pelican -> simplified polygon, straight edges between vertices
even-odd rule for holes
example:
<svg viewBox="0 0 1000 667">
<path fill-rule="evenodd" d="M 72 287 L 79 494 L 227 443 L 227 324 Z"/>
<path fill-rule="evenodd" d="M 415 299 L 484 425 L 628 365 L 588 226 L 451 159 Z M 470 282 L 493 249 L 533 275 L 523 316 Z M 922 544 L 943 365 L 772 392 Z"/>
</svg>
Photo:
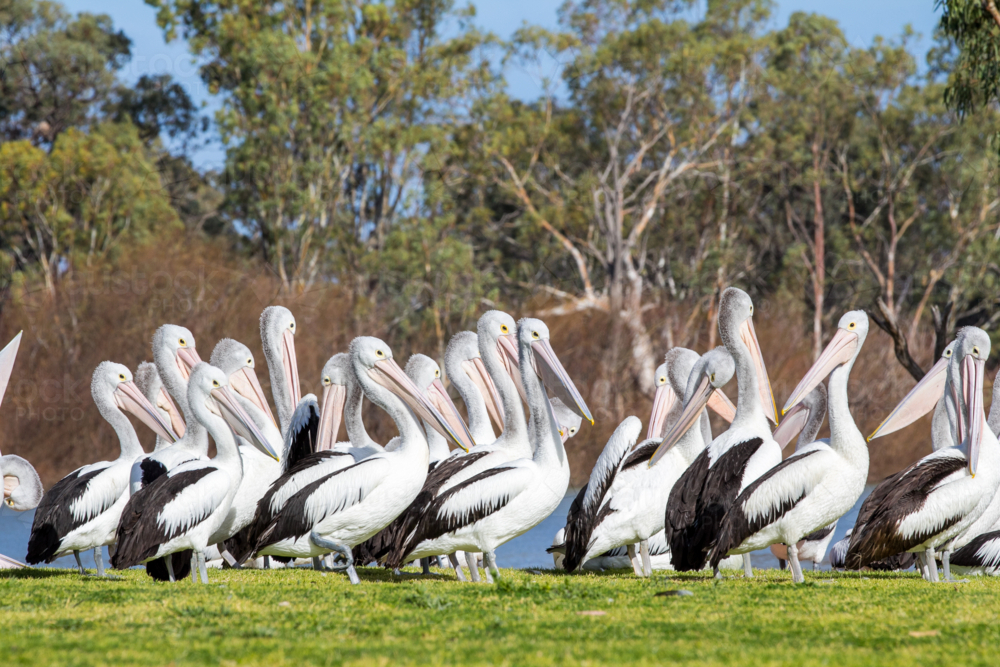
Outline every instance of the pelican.
<svg viewBox="0 0 1000 667">
<path fill-rule="evenodd" d="M 615 432 L 595 466 L 588 484 L 570 510 L 566 528 L 567 535 L 565 568 L 571 571 L 582 563 L 611 549 L 628 545 L 629 555 L 634 558 L 634 544 L 639 543 L 642 565 L 635 574 L 650 577 L 652 567 L 648 539 L 663 529 L 663 510 L 672 487 L 681 474 L 704 449 L 706 444 L 700 423 L 708 419 L 703 409 L 698 417 L 699 427 L 690 429 L 654 466 L 644 465 L 660 444 L 660 439 L 654 438 L 634 447 L 642 426 L 636 417 L 627 418 Z M 734 365 L 732 358 L 724 348 L 717 348 L 701 358 L 693 351 L 675 347 L 665 357 L 673 395 L 686 396 L 707 387 L 708 403 L 731 420 L 736 410 L 714 382 L 717 377 L 732 378 Z M 655 400 L 664 394 L 655 396 L 650 430 L 659 428 L 659 413 L 674 407 Z"/>
<path fill-rule="evenodd" d="M 500 407 L 497 411 L 504 426 L 500 437 L 489 443 L 478 443 L 468 452 L 455 452 L 428 474 L 421 491 L 410 506 L 387 527 L 383 535 L 365 545 L 364 557 L 383 561 L 421 519 L 428 506 L 449 489 L 495 466 L 523 458 L 530 458 L 532 454 L 521 398 L 520 377 L 516 369 L 518 362 L 518 351 L 515 339 L 517 326 L 512 317 L 501 311 L 488 311 L 478 321 L 476 334 L 479 352 L 479 360 L 490 382 L 481 381 L 493 401 L 499 400 Z M 485 396 L 461 383 L 456 385 L 467 406 L 475 404 L 477 399 Z M 451 561 L 459 580 L 465 580 L 456 557 Z M 479 577 L 470 563 L 474 581 Z M 475 408 L 470 408 L 470 417 L 475 414 Z M 482 430 L 480 414 L 477 427 Z M 474 368 L 477 374 L 481 372 L 476 364 Z"/>
<path fill-rule="evenodd" d="M 990 508 L 1000 480 L 1000 444 L 986 424 L 982 401 L 983 368 L 990 351 L 990 338 L 984 331 L 973 326 L 960 330 L 947 370 L 945 396 L 948 419 L 954 438 L 962 446 L 939 449 L 904 470 L 891 482 L 863 525 L 860 517 L 852 535 L 846 561 L 847 568 L 856 569 L 902 551 L 916 552 L 921 560 L 921 569 L 927 581 L 938 582 L 935 550 L 940 549 L 948 578 L 950 553 L 963 537 L 972 538 L 968 531 Z"/>
<path fill-rule="evenodd" d="M 463 448 L 471 447 L 471 437 L 461 424 L 463 433 L 456 432 L 453 419 L 440 413 L 426 396 L 393 360 L 391 349 L 380 339 L 360 336 L 351 342 L 350 363 L 356 380 L 371 401 L 386 411 L 396 424 L 400 434 L 393 446 L 315 481 L 292 496 L 261 534 L 255 549 L 259 554 L 301 557 L 316 557 L 329 552 L 340 555 L 345 563 L 334 568 L 346 571 L 353 585 L 359 582 L 353 563 L 351 549 L 376 533 L 393 520 L 416 496 L 426 476 L 429 460 L 428 445 L 415 415 L 433 425 Z"/>
<path fill-rule="evenodd" d="M 665 529 L 675 569 L 683 571 L 702 569 L 716 537 L 724 515 L 741 491 L 781 461 L 781 448 L 771 435 L 768 420 L 777 421 L 772 392 L 752 321 L 753 304 L 749 296 L 740 289 L 729 287 L 720 298 L 719 325 L 721 339 L 735 362 L 738 390 L 736 414 L 729 429 L 714 440 L 692 463 L 673 486 L 666 506 Z M 690 427 L 710 394 L 703 393 L 693 396 L 697 402 L 686 404 L 683 412 L 650 460 L 653 466 Z M 744 573 L 753 577 L 749 553 L 744 558 Z"/>
<path fill-rule="evenodd" d="M 414 354 L 408 359 L 405 369 L 407 376 L 425 393 L 427 398 L 437 409 L 444 416 L 453 409 L 453 404 L 441 380 L 440 368 L 434 360 L 422 354 Z M 421 420 L 427 442 L 429 451 L 430 470 L 449 456 L 451 451 L 445 438 L 425 420 Z"/>
<path fill-rule="evenodd" d="M 141 362 L 134 373 L 134 382 L 144 396 L 156 409 L 162 420 L 170 424 L 172 430 L 178 437 L 183 437 L 186 427 L 183 417 L 170 395 L 165 388 L 154 363 L 150 362 Z M 174 440 L 157 435 L 153 452 L 159 451 L 173 444 Z"/>
<path fill-rule="evenodd" d="M 112 560 L 114 568 L 123 569 L 186 550 L 192 550 L 192 577 L 199 571 L 203 585 L 208 583 L 204 552 L 212 537 L 224 522 L 243 475 L 242 459 L 233 432 L 235 431 L 272 458 L 277 459 L 277 454 L 242 407 L 230 387 L 229 378 L 224 371 L 202 362 L 192 370 L 189 378 L 187 400 L 192 420 L 202 424 L 216 443 L 217 455 L 210 461 L 195 459 L 175 467 L 146 486 L 127 501 L 117 533 L 117 548 Z M 175 580 L 171 558 L 165 558 L 171 581 Z"/>
<path fill-rule="evenodd" d="M 546 388 L 593 423 L 590 411 L 550 345 L 548 327 L 540 320 L 525 317 L 517 325 L 519 371 L 531 416 L 528 428 L 529 444 L 534 444 L 533 456 L 499 464 L 449 488 L 434 499 L 388 555 L 386 566 L 395 568 L 412 559 L 456 551 L 483 552 L 486 566 L 494 577 L 499 577 L 495 559 L 496 547 L 531 529 L 547 517 L 560 503 L 568 487 L 570 471 L 561 435 L 546 394 Z M 500 391 L 505 410 L 505 429 L 501 439 L 515 429 L 513 406 L 508 405 L 512 397 Z M 497 378 L 498 373 L 490 372 L 495 381 L 510 378 Z M 481 339 L 481 354 L 486 358 Z M 505 382 L 497 382 L 498 391 Z"/>
<path fill-rule="evenodd" d="M 0 456 L 0 477 L 3 483 L 3 503 L 17 511 L 25 511 L 35 508 L 43 496 L 40 478 L 31 464 L 18 455 Z M 22 335 L 20 331 L 0 352 L 0 402 L 4 396 L 14 364 Z"/>
<path fill-rule="evenodd" d="M 495 384 L 484 362 L 480 351 L 478 334 L 471 331 L 462 331 L 453 336 L 445 351 L 445 369 L 449 382 L 454 385 L 467 408 L 469 430 L 478 446 L 490 444 L 496 440 L 496 435 L 491 423 L 491 418 L 502 430 L 503 426 L 503 407 Z"/>
<path fill-rule="evenodd" d="M 849 409 L 848 382 L 850 373 L 868 333 L 868 317 L 863 311 L 851 311 L 841 317 L 836 333 L 822 354 L 793 392 L 782 412 L 786 413 L 805 398 L 816 386 L 829 376 L 829 416 L 831 432 L 830 441 L 817 441 L 797 449 L 793 455 L 761 476 L 743 490 L 726 514 L 710 557 L 713 567 L 728 554 L 744 554 L 777 543 L 786 544 L 789 564 L 795 584 L 804 582 L 797 545 L 804 537 L 824 528 L 850 510 L 863 492 L 869 464 L 867 442 L 856 426 Z"/>
<path fill-rule="evenodd" d="M 620 569 L 634 567 L 634 557 L 627 546 L 618 546 L 584 562 L 578 569 L 589 571 L 602 571 L 612 569 Z M 649 538 L 648 543 L 651 570 L 672 570 L 669 548 L 665 540 L 663 530 Z M 565 570 L 565 558 L 566 528 L 559 528 L 553 540 L 553 546 L 546 550 L 552 554 L 555 570 Z"/>
<path fill-rule="evenodd" d="M 91 389 L 95 405 L 114 430 L 120 442 L 120 455 L 116 460 L 99 462 L 79 468 L 55 484 L 43 497 L 36 510 L 29 539 L 26 563 L 31 564 L 49 562 L 68 552 L 74 553 L 81 575 L 85 571 L 78 553 L 83 550 L 93 549 L 98 576 L 105 576 L 101 547 L 113 544 L 118 521 L 128 498 L 129 475 L 133 461 L 144 452 L 135 430 L 123 411 L 131 413 L 160 436 L 167 438 L 175 437 L 169 427 L 135 385 L 130 371 L 123 365 L 105 360 L 94 371 Z"/>
<path fill-rule="evenodd" d="M 784 450 L 794 437 L 795 431 L 800 430 L 795 452 L 813 443 L 816 439 L 827 413 L 827 393 L 825 385 L 819 384 L 799 403 L 788 412 L 773 433 L 774 438 Z M 822 562 L 838 522 L 834 522 L 804 537 L 797 545 L 799 561 L 811 561 L 813 571 Z M 778 543 L 770 546 L 771 553 L 778 559 L 781 569 L 785 569 L 788 558 L 786 545 Z"/>
<path fill-rule="evenodd" d="M 156 331 L 153 338 L 153 357 L 161 381 L 183 415 L 185 424 L 184 435 L 171 444 L 147 455 L 140 451 L 132 464 L 130 476 L 130 492 L 134 494 L 145 485 L 183 462 L 198 458 L 207 459 L 208 449 L 208 435 L 205 430 L 197 421 L 190 418 L 187 396 L 187 382 L 191 371 L 201 360 L 196 349 L 194 338 L 190 331 L 181 326 L 165 324 Z"/>
</svg>

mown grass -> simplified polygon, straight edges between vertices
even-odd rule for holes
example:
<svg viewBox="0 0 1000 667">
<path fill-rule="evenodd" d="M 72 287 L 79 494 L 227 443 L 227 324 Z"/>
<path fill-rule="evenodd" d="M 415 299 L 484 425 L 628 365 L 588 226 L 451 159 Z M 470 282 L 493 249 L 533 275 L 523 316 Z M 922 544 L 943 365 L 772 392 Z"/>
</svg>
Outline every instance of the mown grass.
<svg viewBox="0 0 1000 667">
<path fill-rule="evenodd" d="M 63 570 L 0 571 L 0 654 L 4 665 L 247 665 L 358 664 L 661 665 L 665 664 L 730 665 L 879 665 L 998 664 L 1000 660 L 1000 580 L 975 578 L 970 583 L 929 585 L 913 574 L 807 573 L 806 585 L 792 586 L 788 573 L 768 570 L 747 581 L 734 572 L 719 582 L 699 574 L 654 573 L 652 580 L 639 581 L 629 572 L 575 575 L 504 570 L 500 584 L 460 584 L 450 575 L 399 580 L 380 570 L 361 568 L 362 585 L 352 588 L 342 575 L 304 570 L 210 571 L 211 585 L 155 583 L 140 571 L 127 571 L 121 581 L 104 581 Z M 656 596 L 660 591 L 691 590 L 692 596 Z"/>
</svg>

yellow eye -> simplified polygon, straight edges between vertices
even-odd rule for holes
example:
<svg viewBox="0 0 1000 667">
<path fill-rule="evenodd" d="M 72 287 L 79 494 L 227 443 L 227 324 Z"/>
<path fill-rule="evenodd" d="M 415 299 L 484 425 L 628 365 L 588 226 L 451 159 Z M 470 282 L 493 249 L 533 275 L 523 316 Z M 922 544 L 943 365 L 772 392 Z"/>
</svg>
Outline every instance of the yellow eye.
<svg viewBox="0 0 1000 667">
<path fill-rule="evenodd" d="M 289 329 L 293 331 L 294 331 L 295 327 L 296 326 L 294 321 L 289 324 Z"/>
<path fill-rule="evenodd" d="M 949 349 L 944 352 L 944 356 L 949 359 L 952 355 L 952 350 Z"/>
<path fill-rule="evenodd" d="M 850 322 L 848 325 L 848 329 L 850 330 L 854 330 L 856 327 L 856 322 Z"/>
<path fill-rule="evenodd" d="M 752 317 L 754 310 L 754 308 L 751 304 L 750 309 L 750 314 Z"/>
<path fill-rule="evenodd" d="M 376 350 L 376 356 L 379 358 L 384 358 L 385 356 L 384 352 L 381 350 Z"/>
<path fill-rule="evenodd" d="M 253 367 L 254 362 L 252 358 L 248 358 L 250 359 L 247 359 L 247 364 L 248 366 Z"/>
<path fill-rule="evenodd" d="M 665 384 L 667 382 L 667 378 L 665 376 L 661 376 L 659 379 L 660 382 Z"/>
<path fill-rule="evenodd" d="M 323 378 L 323 385 L 326 386 L 332 384 L 331 378 L 327 376 Z"/>
<path fill-rule="evenodd" d="M 540 337 L 538 333 L 539 332 L 533 331 L 532 334 L 532 338 L 535 339 L 539 339 Z"/>
<path fill-rule="evenodd" d="M 500 328 L 502 334 L 508 334 L 509 332 L 509 328 L 506 324 L 502 324 Z"/>
<path fill-rule="evenodd" d="M 119 380 L 124 381 L 126 380 L 126 376 L 123 374 L 119 374 Z"/>
<path fill-rule="evenodd" d="M 576 427 L 571 427 L 570 430 L 570 434 L 572 435 L 576 433 L 577 429 Z"/>
<path fill-rule="evenodd" d="M 979 356 L 979 350 L 978 346 L 974 346 L 972 351 L 973 355 Z"/>
<path fill-rule="evenodd" d="M 439 378 L 440 376 L 440 370 L 436 370 L 435 373 L 435 378 Z"/>
<path fill-rule="evenodd" d="M 220 383 L 216 380 L 213 380 L 212 385 L 213 383 L 213 387 L 217 388 L 220 387 Z"/>
<path fill-rule="evenodd" d="M 187 344 L 185 339 L 181 338 L 178 341 L 179 345 L 182 347 L 186 347 Z"/>
<path fill-rule="evenodd" d="M 714 382 L 715 380 L 715 373 L 712 373 L 710 376 L 710 382 Z"/>
</svg>

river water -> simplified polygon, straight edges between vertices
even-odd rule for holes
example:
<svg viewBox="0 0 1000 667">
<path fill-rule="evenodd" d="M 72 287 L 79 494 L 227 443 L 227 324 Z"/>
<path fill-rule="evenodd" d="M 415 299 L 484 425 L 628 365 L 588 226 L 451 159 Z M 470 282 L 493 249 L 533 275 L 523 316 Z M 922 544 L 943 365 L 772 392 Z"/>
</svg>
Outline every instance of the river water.
<svg viewBox="0 0 1000 667">
<path fill-rule="evenodd" d="M 544 551 L 551 545 L 554 535 L 564 524 L 569 509 L 576 492 L 567 495 L 555 512 L 533 529 L 497 549 L 497 561 L 502 567 L 523 568 L 553 568 L 552 557 Z M 16 512 L 5 506 L 0 506 L 0 553 L 20 561 L 24 558 L 34 512 Z M 868 486 L 862 496 L 851 510 L 838 523 L 831 545 L 843 538 L 847 530 L 854 525 L 862 502 L 873 488 Z M 778 568 L 778 562 L 768 549 L 752 553 L 752 561 L 755 568 Z M 70 555 L 57 559 L 50 567 L 72 568 L 76 566 L 74 558 Z M 95 567 L 91 553 L 81 554 L 85 567 Z M 829 564 L 823 563 L 821 569 L 829 569 Z M 109 560 L 105 552 L 105 564 Z"/>
</svg>

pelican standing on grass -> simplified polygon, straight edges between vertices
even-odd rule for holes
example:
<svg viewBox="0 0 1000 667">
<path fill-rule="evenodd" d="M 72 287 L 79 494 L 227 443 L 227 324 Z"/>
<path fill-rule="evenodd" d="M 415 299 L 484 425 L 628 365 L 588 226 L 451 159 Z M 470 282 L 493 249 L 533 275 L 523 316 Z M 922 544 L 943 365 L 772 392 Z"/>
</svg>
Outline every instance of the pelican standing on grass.
<svg viewBox="0 0 1000 667">
<path fill-rule="evenodd" d="M 471 437 L 461 423 L 462 433 L 457 433 L 453 424 L 433 406 L 427 397 L 393 360 L 390 348 L 381 339 L 360 337 L 352 341 L 350 351 L 352 368 L 357 382 L 371 401 L 386 411 L 395 422 L 400 435 L 392 447 L 319 479 L 303 488 L 292 497 L 262 532 L 255 549 L 259 554 L 301 557 L 313 557 L 332 552 L 344 561 L 333 569 L 346 571 L 353 585 L 359 583 L 350 550 L 382 529 L 404 510 L 419 492 L 427 473 L 429 458 L 427 443 L 416 416 L 423 418 L 464 449 L 472 446 Z"/>
<path fill-rule="evenodd" d="M 714 440 L 683 473 L 671 491 L 665 514 L 665 529 L 675 569 L 685 571 L 702 569 L 718 534 L 725 513 L 742 490 L 781 461 L 781 448 L 772 436 L 768 420 L 777 421 L 772 392 L 753 325 L 753 304 L 749 296 L 739 289 L 730 287 L 724 291 L 719 303 L 719 325 L 721 340 L 735 361 L 738 390 L 736 414 L 729 429 Z M 679 420 L 671 429 L 650 461 L 654 465 L 690 427 L 707 398 L 705 393 L 695 396 L 702 404 L 685 405 L 687 424 Z M 744 571 L 747 576 L 753 576 L 749 554 L 744 554 Z"/>
<path fill-rule="evenodd" d="M 175 467 L 146 486 L 130 498 L 123 511 L 117 534 L 117 548 L 111 562 L 115 568 L 122 569 L 191 549 L 192 578 L 199 571 L 203 585 L 208 583 L 204 552 L 212 536 L 224 522 L 243 475 L 243 464 L 234 435 L 234 430 L 274 459 L 278 456 L 240 405 L 229 385 L 229 379 L 223 371 L 203 362 L 192 370 L 189 380 L 187 399 L 191 417 L 205 427 L 216 444 L 217 454 L 211 461 L 192 460 Z M 172 563 L 173 558 L 164 558 L 171 582 L 175 580 Z"/>
<path fill-rule="evenodd" d="M 144 453 L 134 428 L 124 412 L 130 412 L 163 438 L 175 438 L 170 428 L 133 383 L 131 372 L 123 365 L 106 361 L 100 364 L 93 373 L 91 389 L 95 404 L 103 417 L 112 427 L 119 440 L 120 454 L 117 459 L 90 464 L 77 469 L 58 482 L 45 494 L 36 510 L 29 539 L 26 562 L 30 564 L 50 562 L 61 555 L 72 552 L 82 575 L 84 569 L 78 552 L 93 549 L 98 576 L 105 576 L 101 548 L 115 542 L 115 531 L 128 498 L 129 477 L 133 461 Z"/>
<path fill-rule="evenodd" d="M 499 576 L 495 558 L 495 548 L 531 529 L 547 517 L 560 503 L 568 488 L 570 470 L 561 435 L 546 394 L 547 389 L 593 423 L 590 411 L 550 345 L 548 327 L 540 320 L 525 317 L 517 325 L 519 371 L 531 416 L 528 426 L 529 443 L 534 445 L 534 455 L 497 465 L 453 486 L 435 498 L 388 555 L 386 566 L 395 568 L 413 559 L 456 551 L 483 552 L 487 567 L 494 578 Z M 501 395 L 505 409 L 505 437 L 513 427 L 513 411 L 508 415 L 510 396 Z"/>
<path fill-rule="evenodd" d="M 956 542 L 990 507 L 1000 481 L 1000 444 L 986 423 L 983 407 L 983 370 L 990 351 L 990 338 L 983 330 L 968 326 L 959 332 L 953 354 L 948 364 L 945 394 L 947 414 L 954 440 L 962 446 L 940 449 L 908 467 L 894 479 L 864 525 L 855 526 L 846 558 L 846 567 L 856 569 L 904 551 L 917 553 L 924 576 L 928 581 L 938 582 L 936 551 L 940 548 L 948 579 L 950 554 Z"/>
<path fill-rule="evenodd" d="M 786 544 L 790 569 L 795 583 L 804 582 L 797 545 L 806 536 L 829 525 L 851 509 L 863 492 L 868 473 L 869 458 L 866 440 L 857 427 L 850 412 L 848 386 L 850 372 L 862 348 L 868 332 L 868 317 L 863 311 L 851 311 L 841 317 L 836 333 L 820 357 L 795 389 L 784 408 L 786 413 L 805 398 L 820 383 L 829 376 L 828 399 L 831 436 L 829 441 L 817 441 L 797 449 L 793 455 L 761 476 L 745 488 L 727 512 L 710 557 L 713 567 L 724 557 L 731 554 L 744 554 L 778 543 Z"/>
</svg>

